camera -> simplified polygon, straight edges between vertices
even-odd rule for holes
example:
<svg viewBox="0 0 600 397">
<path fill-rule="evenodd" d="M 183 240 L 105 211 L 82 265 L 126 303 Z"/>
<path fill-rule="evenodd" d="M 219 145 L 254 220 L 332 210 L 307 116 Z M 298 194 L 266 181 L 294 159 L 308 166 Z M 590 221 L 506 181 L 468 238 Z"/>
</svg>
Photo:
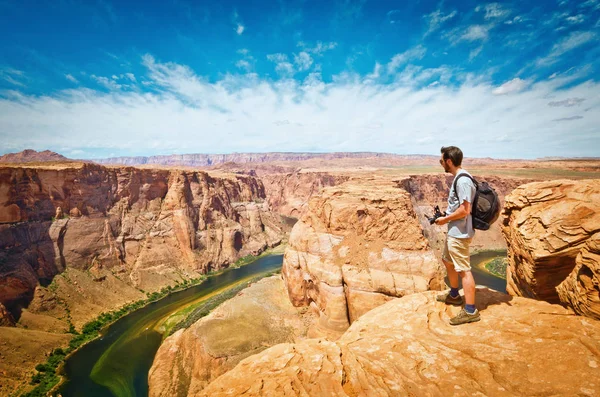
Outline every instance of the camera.
<svg viewBox="0 0 600 397">
<path fill-rule="evenodd" d="M 441 217 L 446 216 L 446 212 L 442 213 L 439 207 L 439 206 L 436 205 L 434 208 L 434 212 L 433 216 L 430 217 L 426 215 L 426 217 L 431 225 L 433 225 L 437 219 Z"/>
</svg>

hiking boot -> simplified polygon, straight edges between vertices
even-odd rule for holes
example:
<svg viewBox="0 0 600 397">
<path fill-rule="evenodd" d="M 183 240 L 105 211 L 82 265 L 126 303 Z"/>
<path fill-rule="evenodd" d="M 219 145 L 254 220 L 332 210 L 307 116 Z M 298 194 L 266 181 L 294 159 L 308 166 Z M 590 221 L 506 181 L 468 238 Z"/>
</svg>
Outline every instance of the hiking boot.
<svg viewBox="0 0 600 397">
<path fill-rule="evenodd" d="M 459 295 L 455 297 L 451 297 L 450 291 L 446 292 L 438 295 L 437 294 L 436 301 L 457 306 L 461 306 L 463 302 L 463 298 Z"/>
<path fill-rule="evenodd" d="M 480 315 L 478 310 L 476 309 L 474 313 L 472 314 L 467 313 L 463 307 L 459 313 L 458 315 L 450 319 L 450 321 L 449 321 L 451 325 L 457 325 L 474 322 L 480 321 Z"/>
</svg>

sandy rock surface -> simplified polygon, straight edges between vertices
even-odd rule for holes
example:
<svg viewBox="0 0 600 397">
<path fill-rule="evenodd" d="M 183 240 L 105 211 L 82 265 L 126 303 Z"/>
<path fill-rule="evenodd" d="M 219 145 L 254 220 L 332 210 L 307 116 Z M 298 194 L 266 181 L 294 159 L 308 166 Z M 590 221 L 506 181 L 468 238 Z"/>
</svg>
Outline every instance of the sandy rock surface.
<svg viewBox="0 0 600 397">
<path fill-rule="evenodd" d="M 197 396 L 243 395 L 248 396 L 450 396 L 484 395 L 488 396 L 569 395 L 593 396 L 600 394 L 600 322 L 578 316 L 558 305 L 503 294 L 486 289 L 478 290 L 478 306 L 483 319 L 479 322 L 453 327 L 447 322 L 459 309 L 435 301 L 435 292 L 416 293 L 387 303 L 369 312 L 356 321 L 338 341 L 308 340 L 300 343 L 279 345 L 244 360 L 236 368 L 216 379 Z"/>
<path fill-rule="evenodd" d="M 306 335 L 310 315 L 302 314 L 303 310 L 294 308 L 289 301 L 280 274 L 262 280 L 245 289 L 236 296 L 222 304 L 210 314 L 195 323 L 187 329 L 178 331 L 164 341 L 157 353 L 149 375 L 150 397 L 196 395 L 213 380 L 233 367 L 243 359 L 277 344 L 302 340 Z"/>
</svg>

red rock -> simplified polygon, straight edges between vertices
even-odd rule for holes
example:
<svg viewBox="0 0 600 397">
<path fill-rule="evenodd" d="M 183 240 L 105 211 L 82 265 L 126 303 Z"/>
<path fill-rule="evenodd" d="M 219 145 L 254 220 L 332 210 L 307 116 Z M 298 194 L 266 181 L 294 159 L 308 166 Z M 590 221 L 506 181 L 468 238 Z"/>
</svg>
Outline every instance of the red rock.
<svg viewBox="0 0 600 397">
<path fill-rule="evenodd" d="M 556 303 L 561 302 L 570 306 L 579 313 L 598 318 L 598 246 L 596 234 L 600 231 L 600 180 L 584 180 L 580 181 L 559 180 L 527 184 L 516 189 L 505 201 L 503 232 L 509 246 L 508 252 L 509 264 L 507 271 L 507 291 L 513 295 L 524 296 Z"/>
<path fill-rule="evenodd" d="M 412 206 L 409 193 L 393 181 L 372 179 L 350 182 L 323 190 L 321 194 L 310 200 L 308 211 L 293 228 L 285 254 L 282 272 L 292 303 L 297 306 L 312 306 L 320 315 L 318 326 L 313 330 L 315 334 L 332 332 L 332 337 L 346 330 L 350 324 L 366 312 L 390 299 L 421 291 L 442 288 L 443 276 L 441 266 L 429 246 Z"/>
<path fill-rule="evenodd" d="M 216 379 L 200 392 L 187 396 L 301 396 L 436 396 L 575 395 L 594 396 L 600 393 L 600 322 L 575 316 L 567 309 L 544 302 L 515 297 L 484 289 L 479 291 L 477 304 L 482 316 L 481 322 L 452 327 L 447 320 L 459 310 L 435 301 L 435 292 L 416 293 L 389 302 L 363 315 L 335 342 L 320 340 L 307 340 L 299 343 L 278 345 L 242 361 L 232 370 Z"/>
</svg>

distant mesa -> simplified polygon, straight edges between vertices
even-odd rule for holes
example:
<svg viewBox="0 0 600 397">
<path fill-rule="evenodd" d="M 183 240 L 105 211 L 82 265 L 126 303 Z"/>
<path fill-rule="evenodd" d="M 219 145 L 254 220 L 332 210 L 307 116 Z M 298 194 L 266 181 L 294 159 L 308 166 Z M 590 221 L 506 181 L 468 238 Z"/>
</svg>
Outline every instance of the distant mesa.
<svg viewBox="0 0 600 397">
<path fill-rule="evenodd" d="M 42 162 L 71 161 L 70 159 L 55 152 L 47 150 L 40 152 L 31 149 L 27 149 L 17 153 L 10 153 L 0 156 L 0 163 L 21 163 Z"/>
</svg>

